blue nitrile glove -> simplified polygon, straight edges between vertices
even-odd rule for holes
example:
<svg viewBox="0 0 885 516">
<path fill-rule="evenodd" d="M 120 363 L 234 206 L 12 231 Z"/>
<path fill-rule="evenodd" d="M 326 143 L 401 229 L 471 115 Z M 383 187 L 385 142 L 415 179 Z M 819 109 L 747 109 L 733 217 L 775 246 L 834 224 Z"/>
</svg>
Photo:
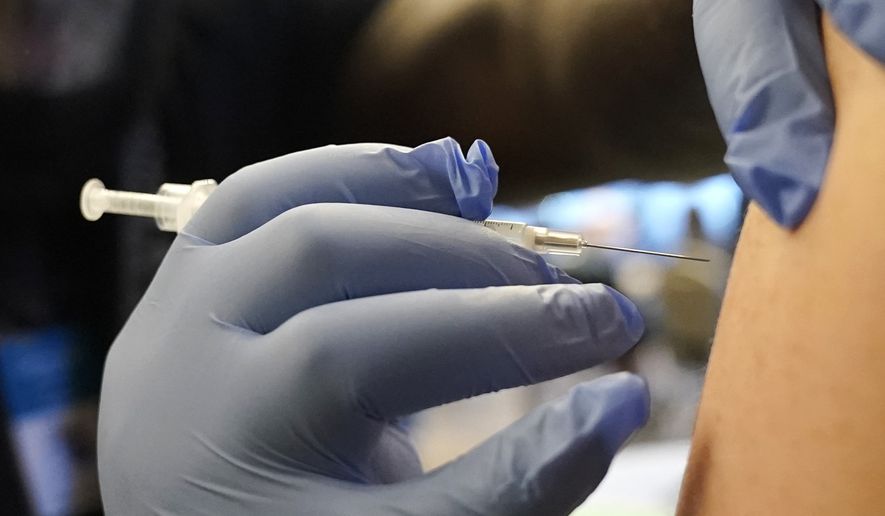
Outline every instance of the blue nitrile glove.
<svg viewBox="0 0 885 516">
<path fill-rule="evenodd" d="M 809 211 L 822 183 L 834 131 L 834 109 L 820 35 L 818 10 L 814 0 L 694 0 L 694 20 L 696 40 L 709 95 L 728 148 L 725 160 L 742 189 L 781 225 L 792 228 L 801 223 Z M 854 43 L 879 60 L 885 62 L 885 0 L 817 0 L 817 4 L 832 16 L 835 23 Z"/>
<path fill-rule="evenodd" d="M 602 285 L 583 285 L 530 252 L 467 220 L 487 217 L 496 185 L 497 167 L 486 144 L 476 141 L 465 159 L 455 141 L 446 138 L 411 149 L 373 144 L 333 146 L 301 152 L 247 167 L 224 181 L 174 242 L 152 284 L 111 348 L 106 364 L 99 421 L 98 456 L 102 496 L 108 514 L 277 514 L 323 516 L 565 515 L 597 487 L 618 447 L 648 418 L 647 385 L 636 376 L 621 373 L 575 387 L 567 397 L 541 407 L 453 463 L 424 474 L 413 445 L 397 419 L 423 409 L 475 395 L 559 377 L 617 357 L 633 346 L 644 329 L 635 307 L 621 295 Z"/>
</svg>

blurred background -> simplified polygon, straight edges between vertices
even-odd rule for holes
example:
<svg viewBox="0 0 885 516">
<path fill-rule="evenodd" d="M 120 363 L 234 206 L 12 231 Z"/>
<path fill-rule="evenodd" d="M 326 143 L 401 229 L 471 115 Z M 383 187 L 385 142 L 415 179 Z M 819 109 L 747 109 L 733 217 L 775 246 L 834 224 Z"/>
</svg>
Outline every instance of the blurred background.
<svg viewBox="0 0 885 516">
<path fill-rule="evenodd" d="M 620 362 L 546 384 L 473 399 L 419 414 L 414 421 L 415 435 L 427 468 L 446 462 L 542 402 L 560 395 L 577 382 L 619 369 L 635 370 L 649 379 L 653 400 L 652 421 L 618 459 L 600 491 L 575 514 L 672 514 L 709 347 L 745 202 L 719 160 L 724 149 L 703 89 L 691 28 L 691 0 L 289 0 L 78 0 L 5 0 L 0 3 L 0 169 L 4 198 L 0 214 L 7 223 L 0 243 L 0 437 L 0 514 L 101 514 L 95 463 L 95 430 L 102 363 L 110 343 L 146 287 L 171 240 L 150 221 L 107 217 L 93 224 L 83 220 L 78 211 L 79 188 L 88 177 L 100 177 L 110 188 L 152 192 L 164 181 L 189 183 L 202 178 L 222 179 L 244 165 L 286 153 L 330 143 L 377 141 L 414 145 L 449 135 L 466 147 L 477 137 L 489 142 L 502 169 L 495 217 L 583 232 L 590 241 L 711 257 L 709 265 L 598 251 L 553 260 L 583 281 L 610 283 L 638 303 L 649 327 L 642 343 Z"/>
</svg>

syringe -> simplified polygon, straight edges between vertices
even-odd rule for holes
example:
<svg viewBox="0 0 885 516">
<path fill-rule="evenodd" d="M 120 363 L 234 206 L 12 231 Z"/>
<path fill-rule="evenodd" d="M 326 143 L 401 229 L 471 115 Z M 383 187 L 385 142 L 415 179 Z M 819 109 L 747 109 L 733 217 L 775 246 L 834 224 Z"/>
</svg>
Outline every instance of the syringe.
<svg viewBox="0 0 885 516">
<path fill-rule="evenodd" d="M 86 220 L 93 221 L 98 220 L 105 212 L 110 213 L 154 218 L 159 230 L 180 232 L 192 216 L 216 187 L 217 183 L 213 179 L 200 180 L 190 184 L 164 183 L 156 194 L 110 190 L 106 189 L 102 181 L 94 178 L 87 181 L 81 190 L 80 203 L 81 213 Z"/>
<path fill-rule="evenodd" d="M 671 258 L 705 262 L 709 262 L 709 259 L 676 254 L 591 243 L 587 241 L 578 233 L 554 230 L 545 227 L 533 226 L 518 222 L 502 221 L 488 219 L 479 223 L 511 241 L 541 254 L 577 256 L 582 254 L 583 248 L 593 248 L 643 254 Z"/>
<path fill-rule="evenodd" d="M 81 212 L 85 219 L 92 221 L 98 220 L 105 212 L 126 215 L 153 217 L 161 230 L 179 232 L 217 186 L 216 182 L 210 179 L 197 181 L 191 184 L 164 183 L 156 194 L 107 190 L 99 179 L 91 179 L 83 185 L 80 200 Z M 579 256 L 585 248 L 594 248 L 705 262 L 710 259 L 675 254 L 598 244 L 588 242 L 578 233 L 562 231 L 522 223 L 487 219 L 478 223 L 502 236 L 512 242 L 542 254 Z"/>
</svg>

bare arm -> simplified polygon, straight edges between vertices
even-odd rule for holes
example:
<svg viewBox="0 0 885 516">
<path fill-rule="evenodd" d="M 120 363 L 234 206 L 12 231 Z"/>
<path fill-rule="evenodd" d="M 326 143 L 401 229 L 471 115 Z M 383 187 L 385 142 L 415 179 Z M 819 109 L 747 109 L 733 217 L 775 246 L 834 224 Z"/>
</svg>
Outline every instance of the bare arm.
<svg viewBox="0 0 885 516">
<path fill-rule="evenodd" d="M 826 180 L 812 214 L 795 233 L 781 229 L 754 206 L 750 209 L 735 259 L 710 362 L 679 512 L 683 515 L 778 514 L 874 514 L 882 511 L 885 480 L 885 327 L 885 251 L 882 224 L 885 218 L 885 70 L 854 48 L 825 21 L 824 33 L 837 110 L 837 133 Z"/>
</svg>

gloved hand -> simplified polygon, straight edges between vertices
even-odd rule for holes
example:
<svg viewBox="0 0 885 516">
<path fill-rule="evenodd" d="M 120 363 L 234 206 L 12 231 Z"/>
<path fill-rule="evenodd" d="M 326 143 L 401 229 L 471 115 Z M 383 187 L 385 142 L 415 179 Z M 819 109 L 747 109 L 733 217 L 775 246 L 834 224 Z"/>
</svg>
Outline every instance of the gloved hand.
<svg viewBox="0 0 885 516">
<path fill-rule="evenodd" d="M 728 148 L 725 160 L 742 189 L 781 225 L 792 228 L 801 223 L 809 211 L 822 183 L 834 131 L 834 108 L 819 30 L 819 12 L 813 0 L 694 0 L 694 20 L 697 45 L 709 95 Z M 885 3 L 881 0 L 817 0 L 817 4 L 831 15 L 836 25 L 857 45 L 878 60 L 885 62 Z"/>
<path fill-rule="evenodd" d="M 633 304 L 607 286 L 581 284 L 530 252 L 467 220 L 487 217 L 496 185 L 497 167 L 486 144 L 476 141 L 465 159 L 454 140 L 446 139 L 411 149 L 373 144 L 333 146 L 301 152 L 247 167 L 224 181 L 175 240 L 154 280 L 113 345 L 106 362 L 100 408 L 98 455 L 102 496 L 108 514 L 279 514 L 321 516 L 439 515 L 565 515 L 597 486 L 619 446 L 647 419 L 649 400 L 644 381 L 627 373 L 576 386 L 567 397 L 541 407 L 453 463 L 425 474 L 400 418 L 429 407 L 488 392 L 559 377 L 619 356 L 635 344 L 644 326 Z"/>
</svg>

